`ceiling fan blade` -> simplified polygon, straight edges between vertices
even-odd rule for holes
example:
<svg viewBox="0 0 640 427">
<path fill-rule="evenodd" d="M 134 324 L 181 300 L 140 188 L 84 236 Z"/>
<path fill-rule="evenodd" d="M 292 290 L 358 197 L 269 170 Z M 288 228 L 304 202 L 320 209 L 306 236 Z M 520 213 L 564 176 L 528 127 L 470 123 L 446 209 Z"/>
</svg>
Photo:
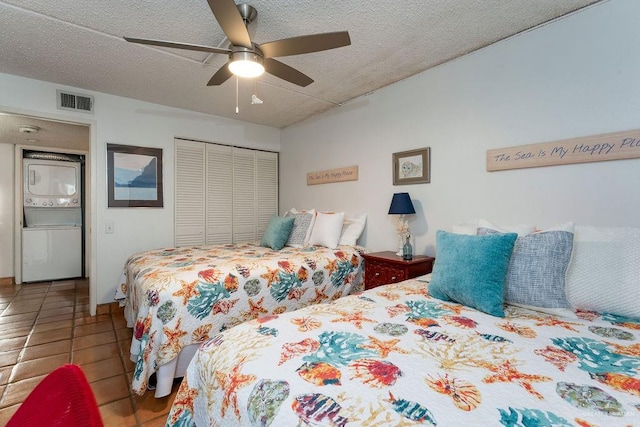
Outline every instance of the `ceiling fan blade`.
<svg viewBox="0 0 640 427">
<path fill-rule="evenodd" d="M 200 45 L 182 43 L 148 39 L 141 39 L 137 38 L 123 37 L 127 41 L 133 43 L 156 46 L 173 48 L 196 51 L 200 51 L 213 53 L 228 54 L 231 52 L 230 50 Z"/>
<path fill-rule="evenodd" d="M 208 0 L 208 3 L 220 26 L 224 32 L 231 44 L 242 46 L 248 48 L 252 48 L 251 40 L 243 19 L 234 1 L 235 0 Z"/>
<path fill-rule="evenodd" d="M 351 43 L 349 35 L 347 31 L 324 33 L 294 37 L 265 43 L 258 46 L 266 58 L 280 57 L 322 51 L 350 45 Z"/>
<path fill-rule="evenodd" d="M 228 67 L 229 63 L 227 62 L 224 66 L 219 69 L 212 77 L 207 84 L 207 86 L 213 86 L 220 85 L 229 79 L 232 75 L 232 74 Z"/>
<path fill-rule="evenodd" d="M 265 71 L 277 77 L 302 87 L 306 87 L 315 81 L 301 72 L 283 63 L 271 58 L 266 58 L 263 63 Z"/>
</svg>

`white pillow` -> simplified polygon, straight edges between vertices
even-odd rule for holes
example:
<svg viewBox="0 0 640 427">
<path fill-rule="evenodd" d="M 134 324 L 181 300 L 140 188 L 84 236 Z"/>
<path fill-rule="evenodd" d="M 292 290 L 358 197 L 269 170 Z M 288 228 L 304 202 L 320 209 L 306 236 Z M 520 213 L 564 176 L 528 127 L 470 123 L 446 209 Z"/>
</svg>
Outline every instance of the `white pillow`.
<svg viewBox="0 0 640 427">
<path fill-rule="evenodd" d="M 574 308 L 611 313 L 616 315 L 640 319 L 640 263 L 637 258 L 640 251 L 640 228 L 613 228 L 576 226 L 574 232 L 574 253 L 568 270 L 566 292 L 568 301 Z"/>
<path fill-rule="evenodd" d="M 315 219 L 316 210 L 314 209 L 299 211 L 293 208 L 285 213 L 284 217 L 291 216 L 295 218 L 294 226 L 287 242 L 285 245 L 298 248 L 308 246 Z M 301 222 L 299 216 L 310 215 L 310 220 L 309 222 L 302 220 Z"/>
<path fill-rule="evenodd" d="M 524 236 L 533 233 L 536 229 L 535 225 L 530 225 L 522 224 L 507 226 L 497 226 L 493 224 L 488 221 L 480 219 L 477 228 L 485 228 L 494 230 L 501 233 L 516 233 L 520 236 Z"/>
<path fill-rule="evenodd" d="M 338 246 L 344 218 L 344 213 L 329 213 L 317 212 L 315 222 L 313 226 L 309 243 L 311 245 L 319 245 L 334 249 Z"/>
<path fill-rule="evenodd" d="M 348 215 L 345 215 L 341 233 L 339 241 L 339 245 L 349 245 L 354 246 L 364 230 L 366 222 L 367 215 L 365 212 L 364 214 L 352 216 Z"/>
<path fill-rule="evenodd" d="M 478 224 L 477 222 L 475 223 L 466 223 L 456 224 L 452 226 L 451 231 L 451 232 L 455 234 L 472 235 L 476 235 L 477 233 Z"/>
</svg>

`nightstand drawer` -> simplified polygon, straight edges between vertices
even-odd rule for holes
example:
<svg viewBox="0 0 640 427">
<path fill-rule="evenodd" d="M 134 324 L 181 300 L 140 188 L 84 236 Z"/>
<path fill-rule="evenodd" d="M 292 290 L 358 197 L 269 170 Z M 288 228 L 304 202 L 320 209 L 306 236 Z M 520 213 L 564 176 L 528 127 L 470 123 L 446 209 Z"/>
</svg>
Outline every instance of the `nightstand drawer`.
<svg viewBox="0 0 640 427">
<path fill-rule="evenodd" d="M 366 265 L 366 269 L 365 280 L 367 288 L 374 287 L 386 284 L 396 283 L 405 279 L 405 272 L 401 269 L 395 268 L 387 265 L 368 262 Z"/>
<path fill-rule="evenodd" d="M 378 253 L 364 254 L 365 262 L 365 273 L 364 275 L 365 289 L 371 289 L 383 285 L 395 283 L 422 275 L 431 272 L 434 259 L 432 257 L 418 256 L 410 261 L 405 261 L 391 252 L 380 252 Z"/>
</svg>

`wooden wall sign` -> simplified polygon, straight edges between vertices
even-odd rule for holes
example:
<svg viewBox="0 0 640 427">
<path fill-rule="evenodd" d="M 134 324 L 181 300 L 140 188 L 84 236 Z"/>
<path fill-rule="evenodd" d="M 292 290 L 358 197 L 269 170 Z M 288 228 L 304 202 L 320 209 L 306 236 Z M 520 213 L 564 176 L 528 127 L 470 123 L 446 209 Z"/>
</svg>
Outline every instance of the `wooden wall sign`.
<svg viewBox="0 0 640 427">
<path fill-rule="evenodd" d="M 625 159 L 640 158 L 640 129 L 567 139 L 550 142 L 487 150 L 487 171 L 494 171 L 556 165 Z"/>
<path fill-rule="evenodd" d="M 358 181 L 358 166 L 350 166 L 346 167 L 314 172 L 307 173 L 307 185 L 313 185 L 331 183 L 349 181 Z"/>
</svg>

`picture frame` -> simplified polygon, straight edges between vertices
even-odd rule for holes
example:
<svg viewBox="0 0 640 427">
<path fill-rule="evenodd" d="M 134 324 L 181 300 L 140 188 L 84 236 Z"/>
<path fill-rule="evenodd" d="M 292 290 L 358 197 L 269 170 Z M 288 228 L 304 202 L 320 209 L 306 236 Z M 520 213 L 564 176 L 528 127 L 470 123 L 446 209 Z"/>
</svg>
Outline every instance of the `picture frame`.
<svg viewBox="0 0 640 427">
<path fill-rule="evenodd" d="M 393 162 L 393 185 L 417 184 L 426 183 L 430 183 L 430 147 L 426 147 L 418 149 L 394 153 L 392 158 Z"/>
<path fill-rule="evenodd" d="M 107 167 L 108 207 L 163 207 L 163 200 L 162 149 L 112 144 L 107 144 Z"/>
</svg>

